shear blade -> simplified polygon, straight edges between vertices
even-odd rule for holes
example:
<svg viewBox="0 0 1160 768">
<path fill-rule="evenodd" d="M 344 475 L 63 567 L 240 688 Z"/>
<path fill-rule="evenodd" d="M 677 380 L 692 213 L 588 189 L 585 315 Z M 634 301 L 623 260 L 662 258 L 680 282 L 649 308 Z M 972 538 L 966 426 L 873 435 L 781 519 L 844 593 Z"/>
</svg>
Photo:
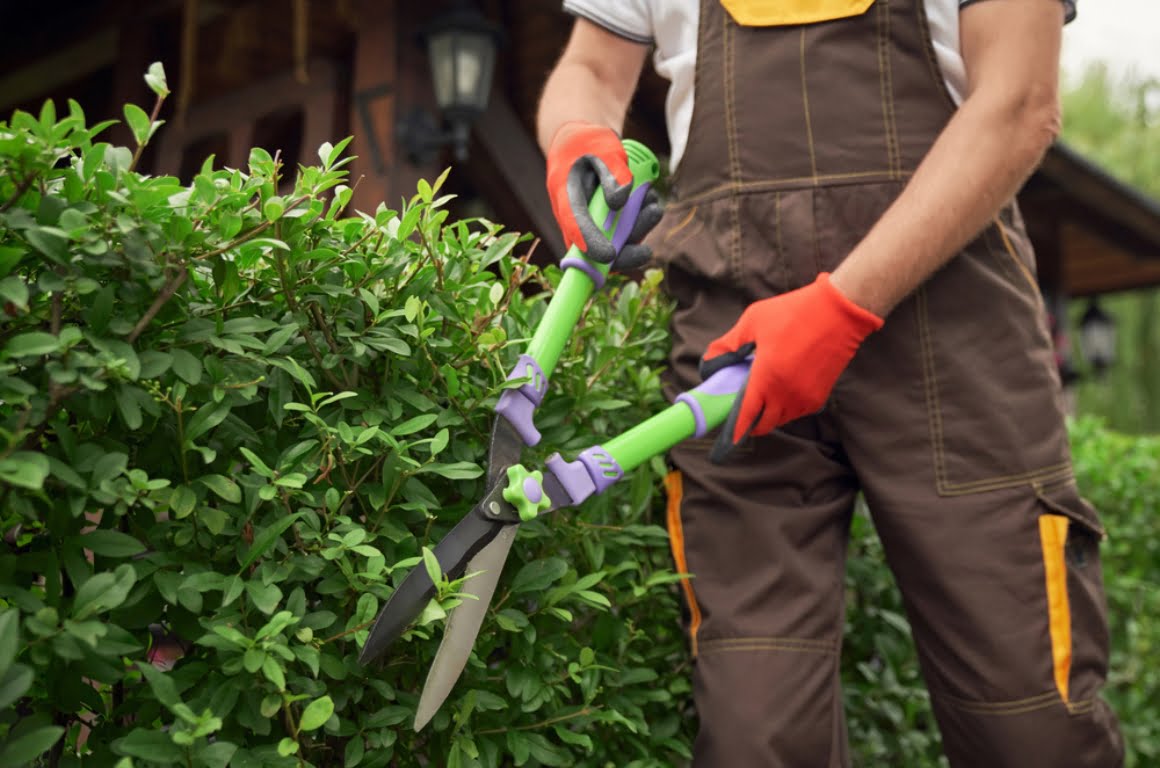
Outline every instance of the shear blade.
<svg viewBox="0 0 1160 768">
<path fill-rule="evenodd" d="M 466 580 L 461 591 L 466 597 L 450 614 L 441 643 L 428 674 L 417 709 L 414 726 L 415 731 L 421 730 L 436 713 L 458 680 L 469 658 L 519 526 L 510 525 L 504 527 L 497 536 L 467 563 L 466 573 L 477 573 Z"/>
<path fill-rule="evenodd" d="M 375 620 L 359 658 L 360 663 L 366 664 L 378 657 L 391 645 L 422 612 L 437 591 L 423 565 L 419 564 L 413 568 L 389 599 Z M 479 505 L 465 516 L 435 547 L 434 552 L 442 571 L 452 578 L 457 578 L 464 573 L 467 562 L 509 525 L 486 519 L 479 510 L 494 502 L 502 503 L 502 487 L 497 487 L 487 494 Z"/>
</svg>

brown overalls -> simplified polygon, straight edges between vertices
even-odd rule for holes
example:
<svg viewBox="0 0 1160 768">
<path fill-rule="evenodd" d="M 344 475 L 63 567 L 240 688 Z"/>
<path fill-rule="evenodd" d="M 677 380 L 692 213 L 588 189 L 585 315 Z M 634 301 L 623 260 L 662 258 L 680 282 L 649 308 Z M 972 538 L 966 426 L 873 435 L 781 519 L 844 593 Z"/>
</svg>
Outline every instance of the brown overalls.
<svg viewBox="0 0 1160 768">
<path fill-rule="evenodd" d="M 701 725 L 694 754 L 699 768 L 823 767 L 849 764 L 838 674 L 844 615 L 843 573 L 848 528 L 856 493 L 863 490 L 905 603 L 950 763 L 957 768 L 1113 768 L 1123 760 L 1115 716 L 1098 696 L 1106 674 L 1108 640 L 1098 546 L 1103 531 L 1095 512 L 1079 495 L 1072 474 L 1057 374 L 1030 247 L 1017 208 L 1010 204 L 978 238 L 890 315 L 859 351 L 821 415 L 799 420 L 737 452 L 726 467 L 708 463 L 712 435 L 673 450 L 669 520 L 677 565 L 695 575 L 687 584 L 696 700 Z M 651 239 L 677 307 L 672 320 L 671 393 L 697 385 L 697 364 L 708 343 L 730 327 L 749 303 L 805 285 L 840 263 L 897 196 L 955 110 L 934 57 L 922 0 L 876 0 L 864 14 L 818 24 L 740 27 L 717 0 L 702 0 L 693 120 L 686 153 L 674 177 L 674 199 Z"/>
</svg>

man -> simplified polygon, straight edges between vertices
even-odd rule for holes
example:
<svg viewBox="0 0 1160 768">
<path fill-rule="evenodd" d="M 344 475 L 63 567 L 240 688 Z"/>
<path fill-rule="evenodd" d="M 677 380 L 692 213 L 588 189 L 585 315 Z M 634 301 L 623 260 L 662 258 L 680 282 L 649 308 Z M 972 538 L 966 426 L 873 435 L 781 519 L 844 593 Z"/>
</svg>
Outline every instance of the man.
<svg viewBox="0 0 1160 768">
<path fill-rule="evenodd" d="M 903 596 L 951 766 L 1112 768 L 1123 760 L 1115 717 L 1098 695 L 1106 677 L 1107 630 L 1099 562 L 1100 521 L 1075 489 L 1052 352 L 1031 249 L 1013 198 L 1059 130 L 1057 79 L 1061 28 L 1074 9 L 1061 0 L 572 0 L 564 6 L 578 17 L 569 44 L 547 82 L 538 117 L 538 138 L 548 157 L 549 192 L 566 239 L 605 262 L 613 255 L 593 236 L 577 201 L 598 182 L 617 205 L 629 176 L 617 135 L 651 44 L 658 72 L 672 81 L 667 106 L 674 170 L 672 200 L 650 240 L 674 300 L 670 386 L 674 392 L 696 385 L 702 372 L 753 353 L 751 374 L 724 462 L 710 462 L 710 441 L 691 441 L 674 450 L 670 521 L 678 564 L 696 575 L 688 590 L 695 698 L 701 722 L 694 755 L 697 766 L 844 766 L 849 763 L 838 678 L 846 537 L 856 491 L 864 492 Z"/>
</svg>

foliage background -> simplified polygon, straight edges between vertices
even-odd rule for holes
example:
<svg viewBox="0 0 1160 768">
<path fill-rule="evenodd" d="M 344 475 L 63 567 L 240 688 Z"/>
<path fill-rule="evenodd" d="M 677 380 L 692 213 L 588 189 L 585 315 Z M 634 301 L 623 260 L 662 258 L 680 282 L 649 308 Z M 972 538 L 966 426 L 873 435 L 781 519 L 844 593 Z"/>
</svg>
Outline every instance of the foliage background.
<svg viewBox="0 0 1160 768">
<path fill-rule="evenodd" d="M 135 159 L 158 126 L 154 116 L 126 107 L 137 148 L 111 147 L 71 104 L 67 113 L 16 114 L 0 128 L 0 530 L 0 764 L 247 766 L 676 766 L 686 761 L 694 728 L 678 593 L 664 533 L 659 460 L 582 509 L 524 526 L 473 660 L 443 711 L 421 735 L 409 728 L 423 676 L 438 643 L 441 608 L 434 605 L 383 666 L 363 670 L 355 661 L 370 620 L 403 574 L 479 498 L 490 409 L 560 274 L 510 257 L 520 237 L 483 220 L 449 222 L 436 180 L 399 208 L 364 214 L 347 211 L 341 147 L 321 147 L 319 164 L 294 170 L 257 149 L 243 171 L 205 166 L 191 183 L 134 173 Z M 1160 502 L 1160 447 L 1155 438 L 1126 438 L 1087 418 L 1074 425 L 1076 471 L 1112 533 L 1104 554 L 1115 650 L 1108 694 L 1124 721 L 1132 767 L 1160 760 L 1160 640 L 1154 512 Z M 869 520 L 859 513 L 853 530 L 844 667 L 851 742 L 858 765 L 939 766 L 938 738 L 898 597 Z M 662 408 L 657 375 L 664 356 L 666 307 L 652 275 L 599 294 L 566 352 L 538 420 L 547 444 L 570 454 Z"/>
<path fill-rule="evenodd" d="M 1093 64 L 1066 85 L 1063 96 L 1064 121 L 1061 138 L 1120 180 L 1160 201 L 1160 81 L 1114 75 L 1103 65 Z M 1160 433 L 1160 291 L 1153 289 L 1105 297 L 1100 305 L 1116 319 L 1118 330 L 1118 361 L 1102 379 L 1089 375 L 1080 381 L 1077 388 L 1079 412 L 1102 416 L 1113 428 L 1134 434 Z M 1076 329 L 1087 302 L 1073 302 L 1071 327 Z M 1077 343 L 1073 350 L 1073 358 L 1082 368 L 1083 358 Z"/>
</svg>

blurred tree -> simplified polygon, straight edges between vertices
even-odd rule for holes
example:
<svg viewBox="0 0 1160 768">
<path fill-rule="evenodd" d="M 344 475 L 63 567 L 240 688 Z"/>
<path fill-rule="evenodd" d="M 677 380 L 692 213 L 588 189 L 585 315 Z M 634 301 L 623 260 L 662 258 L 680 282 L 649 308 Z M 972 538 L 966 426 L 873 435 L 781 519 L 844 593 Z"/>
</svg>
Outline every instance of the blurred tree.
<svg viewBox="0 0 1160 768">
<path fill-rule="evenodd" d="M 1079 77 L 1064 81 L 1062 139 L 1122 181 L 1160 199 L 1160 79 L 1112 74 L 1104 64 L 1091 64 Z M 1118 361 L 1103 378 L 1086 376 L 1078 385 L 1078 411 L 1103 416 L 1112 428 L 1132 433 L 1160 432 L 1160 292 L 1151 289 L 1109 297 L 1103 305 L 1116 319 L 1119 331 Z M 1073 328 L 1087 303 L 1077 301 L 1072 314 Z M 1077 348 L 1075 360 L 1083 360 Z"/>
</svg>

